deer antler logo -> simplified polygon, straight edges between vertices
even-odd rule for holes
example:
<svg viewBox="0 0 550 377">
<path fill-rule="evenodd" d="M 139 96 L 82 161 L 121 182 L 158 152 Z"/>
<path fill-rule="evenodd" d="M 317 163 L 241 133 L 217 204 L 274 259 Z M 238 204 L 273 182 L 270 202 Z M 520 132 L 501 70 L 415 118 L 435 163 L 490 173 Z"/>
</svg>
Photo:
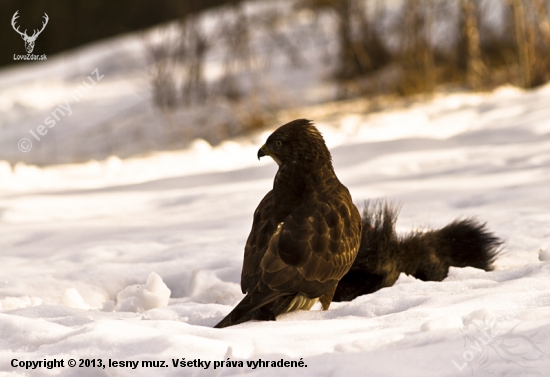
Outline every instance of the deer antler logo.
<svg viewBox="0 0 550 377">
<path fill-rule="evenodd" d="M 34 30 L 33 35 L 31 36 L 27 36 L 25 28 L 25 32 L 20 32 L 18 27 L 16 27 L 16 20 L 19 16 L 18 15 L 18 11 L 16 11 L 11 20 L 11 24 L 13 28 L 17 33 L 21 35 L 22 38 L 25 42 L 25 48 L 28 54 L 32 53 L 37 38 L 47 25 L 49 18 L 45 12 L 43 16 L 45 20 L 43 23 L 41 30 Z"/>
</svg>

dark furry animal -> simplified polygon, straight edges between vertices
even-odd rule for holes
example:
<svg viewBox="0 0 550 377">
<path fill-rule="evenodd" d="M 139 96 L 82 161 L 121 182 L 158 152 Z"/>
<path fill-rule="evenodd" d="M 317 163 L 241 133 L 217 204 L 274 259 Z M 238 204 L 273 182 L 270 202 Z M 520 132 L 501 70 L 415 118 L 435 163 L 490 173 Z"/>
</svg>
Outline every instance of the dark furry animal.
<svg viewBox="0 0 550 377">
<path fill-rule="evenodd" d="M 282 126 L 270 135 L 266 142 L 258 152 L 258 157 L 271 156 L 279 166 L 272 188 L 261 201 L 254 214 L 252 229 L 246 243 L 241 279 L 241 287 L 246 296 L 216 327 L 221 328 L 252 320 L 274 320 L 279 314 L 300 309 L 309 310 L 318 299 L 324 310 L 328 309 L 339 280 L 346 274 L 353 263 L 357 254 L 361 237 L 361 217 L 351 198 L 349 191 L 337 178 L 333 169 L 331 156 L 320 133 L 308 120 L 299 119 Z"/>
<path fill-rule="evenodd" d="M 379 201 L 374 206 L 367 204 L 362 217 L 362 238 L 359 252 L 350 270 L 340 281 L 332 301 L 350 301 L 358 296 L 374 292 L 384 287 L 392 286 L 402 271 L 424 281 L 441 281 L 446 277 L 450 266 L 463 267 L 470 266 L 490 271 L 502 242 L 486 229 L 485 225 L 471 218 L 455 221 L 441 229 L 424 232 L 415 232 L 400 238 L 395 231 L 398 208 Z"/>
</svg>

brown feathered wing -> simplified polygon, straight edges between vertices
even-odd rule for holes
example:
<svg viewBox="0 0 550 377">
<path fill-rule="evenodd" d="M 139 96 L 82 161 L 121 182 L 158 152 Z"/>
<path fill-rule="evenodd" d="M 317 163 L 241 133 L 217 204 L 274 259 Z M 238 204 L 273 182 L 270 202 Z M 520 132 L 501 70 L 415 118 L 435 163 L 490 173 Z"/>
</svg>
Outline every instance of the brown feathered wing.
<svg viewBox="0 0 550 377">
<path fill-rule="evenodd" d="M 265 320 L 273 320 L 279 314 L 298 309 L 309 309 L 318 297 L 324 309 L 328 309 L 338 282 L 350 268 L 355 258 L 360 240 L 361 226 L 360 216 L 347 189 L 336 179 L 332 179 L 332 184 L 312 193 L 300 204 L 294 208 L 279 223 L 274 213 L 282 211 L 276 211 L 273 191 L 268 192 L 255 211 L 252 229 L 246 244 L 241 281 L 241 287 L 246 296 L 216 327 L 224 327 L 244 322 L 252 319 Z"/>
</svg>

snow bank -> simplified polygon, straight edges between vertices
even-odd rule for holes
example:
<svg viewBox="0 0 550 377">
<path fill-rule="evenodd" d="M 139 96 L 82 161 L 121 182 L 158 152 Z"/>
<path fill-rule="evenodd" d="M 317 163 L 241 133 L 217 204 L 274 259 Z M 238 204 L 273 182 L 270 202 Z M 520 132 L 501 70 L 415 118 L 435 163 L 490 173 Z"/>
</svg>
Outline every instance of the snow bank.
<svg viewBox="0 0 550 377">
<path fill-rule="evenodd" d="M 395 285 L 345 303 L 333 303 L 329 311 L 316 310 L 284 314 L 273 322 L 251 322 L 221 330 L 212 328 L 243 296 L 240 287 L 242 255 L 255 207 L 272 186 L 276 166 L 271 160 L 257 161 L 256 153 L 266 134 L 212 146 L 199 139 L 186 150 L 128 159 L 112 157 L 86 163 L 46 167 L 0 162 L 0 374 L 8 376 L 89 376 L 272 375 L 331 376 L 335 375 L 426 376 L 545 374 L 550 367 L 550 212 L 550 85 L 528 92 L 507 88 L 488 94 L 443 94 L 428 102 L 374 114 L 362 114 L 360 108 L 316 119 L 330 146 L 337 175 L 349 189 L 358 207 L 367 199 L 385 198 L 403 205 L 396 228 L 403 233 L 415 228 L 440 227 L 457 218 L 475 215 L 506 243 L 491 273 L 472 268 L 452 268 L 443 282 L 425 282 L 402 274 Z M 128 97 L 115 101 L 133 83 L 121 80 L 114 99 L 97 108 L 94 101 L 84 101 L 74 124 L 97 118 L 105 110 L 134 104 Z M 2 121 L 14 125 L 31 111 L 29 103 L 17 104 L 1 98 Z M 301 361 L 308 367 L 247 367 L 247 362 Z M 18 77 L 0 74 L 0 82 L 9 87 L 43 73 L 34 71 Z M 64 367 L 25 369 L 25 362 L 64 360 Z M 211 362 L 210 366 L 179 367 L 181 360 Z M 44 89 L 37 88 L 36 107 L 47 107 Z M 88 367 L 68 367 L 69 359 L 88 361 Z M 53 99 L 63 98 L 65 88 L 54 85 Z M 116 122 L 132 121 L 133 117 L 121 115 Z M 63 71 L 52 70 L 61 82 Z M 104 145 L 94 140 L 90 148 Z M 91 366 L 91 359 L 104 366 Z"/>
<path fill-rule="evenodd" d="M 167 305 L 169 300 L 171 291 L 165 284 L 160 276 L 154 272 L 151 272 L 145 285 L 132 285 L 127 287 L 117 294 L 117 300 L 115 308 L 116 311 L 143 312 L 143 311 Z"/>
</svg>

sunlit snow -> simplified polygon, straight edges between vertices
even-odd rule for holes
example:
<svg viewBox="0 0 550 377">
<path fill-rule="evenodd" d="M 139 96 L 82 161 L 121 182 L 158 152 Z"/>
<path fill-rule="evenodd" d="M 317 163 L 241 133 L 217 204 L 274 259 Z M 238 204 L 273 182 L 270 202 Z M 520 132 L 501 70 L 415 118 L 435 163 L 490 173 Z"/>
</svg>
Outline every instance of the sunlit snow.
<svg viewBox="0 0 550 377">
<path fill-rule="evenodd" d="M 417 228 L 440 227 L 459 217 L 476 216 L 505 243 L 492 273 L 472 268 L 452 268 L 444 282 L 424 282 L 402 274 L 395 285 L 347 303 L 333 303 L 328 311 L 315 310 L 283 314 L 274 322 L 251 322 L 221 330 L 212 328 L 243 296 L 239 287 L 243 251 L 256 205 L 271 188 L 277 164 L 270 160 L 257 161 L 256 153 L 271 130 L 213 146 L 199 139 L 183 150 L 122 159 L 114 156 L 98 161 L 40 167 L 0 162 L 0 375 L 65 376 L 297 375 L 326 376 L 354 375 L 385 376 L 546 375 L 550 365 L 550 85 L 528 92 L 506 87 L 488 94 L 441 94 L 428 101 L 377 113 L 342 113 L 315 120 L 331 147 L 336 172 L 360 208 L 366 200 L 383 198 L 403 205 L 396 228 L 403 233 Z M 5 79 L 0 108 L 16 111 L 14 103 L 23 101 L 21 91 L 35 93 L 20 104 L 47 111 L 71 90 L 54 78 L 59 72 L 52 68 L 47 81 L 17 89 L 17 78 Z M 10 365 L 12 360 L 32 361 L 74 358 L 126 361 L 165 360 L 168 368 L 82 368 L 26 369 Z M 174 367 L 171 359 L 242 362 L 244 367 Z M 260 360 L 304 361 L 308 368 L 248 367 L 246 362 Z M 88 100 L 79 105 L 82 112 L 93 115 L 95 101 Z M 54 141 L 44 137 L 42 149 Z M 32 75 L 23 69 L 17 76 Z"/>
</svg>

